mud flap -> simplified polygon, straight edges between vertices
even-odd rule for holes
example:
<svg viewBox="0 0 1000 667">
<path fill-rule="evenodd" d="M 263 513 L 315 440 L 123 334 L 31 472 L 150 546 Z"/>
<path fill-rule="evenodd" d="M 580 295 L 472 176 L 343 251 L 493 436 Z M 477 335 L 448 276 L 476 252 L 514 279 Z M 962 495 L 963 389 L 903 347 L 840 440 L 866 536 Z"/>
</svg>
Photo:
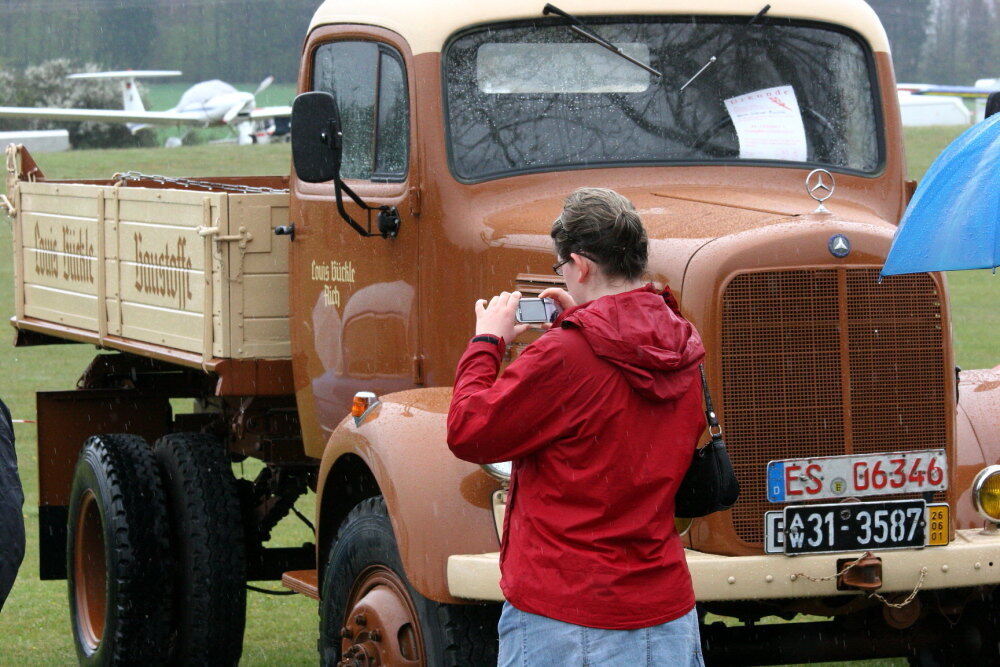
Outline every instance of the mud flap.
<svg viewBox="0 0 1000 667">
<path fill-rule="evenodd" d="M 66 579 L 66 557 L 67 511 L 74 470 L 80 449 L 89 436 L 104 433 L 127 433 L 141 436 L 151 443 L 170 429 L 171 409 L 168 398 L 161 396 L 143 396 L 134 391 L 101 389 L 46 392 L 37 392 L 39 503 L 39 556 L 40 580 Z"/>
</svg>

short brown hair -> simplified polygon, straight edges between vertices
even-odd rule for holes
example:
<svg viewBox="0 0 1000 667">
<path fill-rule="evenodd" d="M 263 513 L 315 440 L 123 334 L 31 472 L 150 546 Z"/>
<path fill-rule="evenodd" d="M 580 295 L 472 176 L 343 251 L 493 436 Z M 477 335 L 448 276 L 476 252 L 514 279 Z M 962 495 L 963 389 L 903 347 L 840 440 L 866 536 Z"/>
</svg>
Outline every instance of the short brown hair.
<svg viewBox="0 0 1000 667">
<path fill-rule="evenodd" d="M 604 188 L 580 188 L 569 195 L 565 201 L 563 211 L 552 225 L 551 234 L 557 252 L 561 259 L 568 259 L 571 253 L 583 254 L 596 262 L 608 277 L 620 277 L 630 281 L 640 278 L 646 270 L 648 251 L 648 242 L 645 230 L 633 204 L 626 198 L 612 190 Z"/>
</svg>

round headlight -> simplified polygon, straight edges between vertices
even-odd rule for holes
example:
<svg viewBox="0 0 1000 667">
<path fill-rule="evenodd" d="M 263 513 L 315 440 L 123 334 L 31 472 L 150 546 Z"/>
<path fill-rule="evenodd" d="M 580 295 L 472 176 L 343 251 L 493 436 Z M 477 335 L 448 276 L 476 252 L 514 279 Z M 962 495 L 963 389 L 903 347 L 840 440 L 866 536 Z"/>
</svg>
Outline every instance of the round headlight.
<svg viewBox="0 0 1000 667">
<path fill-rule="evenodd" d="M 675 517 L 674 520 L 675 528 L 680 536 L 684 536 L 690 528 L 693 522 L 693 518 L 683 518 Z"/>
<path fill-rule="evenodd" d="M 508 482 L 510 479 L 512 467 L 512 463 L 509 461 L 495 463 L 483 464 L 481 467 L 492 477 L 502 482 Z"/>
<path fill-rule="evenodd" d="M 1000 522 L 1000 465 L 991 465 L 983 469 L 974 479 L 972 487 L 972 497 L 976 510 L 987 520 L 993 522 Z"/>
</svg>

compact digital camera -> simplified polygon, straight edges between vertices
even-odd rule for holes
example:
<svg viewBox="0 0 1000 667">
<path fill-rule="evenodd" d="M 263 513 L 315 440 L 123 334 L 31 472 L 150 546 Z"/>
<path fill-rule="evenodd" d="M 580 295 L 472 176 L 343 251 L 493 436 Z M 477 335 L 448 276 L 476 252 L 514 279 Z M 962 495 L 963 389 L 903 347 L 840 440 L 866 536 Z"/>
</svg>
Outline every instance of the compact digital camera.
<svg viewBox="0 0 1000 667">
<path fill-rule="evenodd" d="M 561 311 L 561 309 L 552 298 L 521 298 L 518 304 L 516 315 L 516 321 L 520 323 L 549 323 L 553 322 Z"/>
</svg>

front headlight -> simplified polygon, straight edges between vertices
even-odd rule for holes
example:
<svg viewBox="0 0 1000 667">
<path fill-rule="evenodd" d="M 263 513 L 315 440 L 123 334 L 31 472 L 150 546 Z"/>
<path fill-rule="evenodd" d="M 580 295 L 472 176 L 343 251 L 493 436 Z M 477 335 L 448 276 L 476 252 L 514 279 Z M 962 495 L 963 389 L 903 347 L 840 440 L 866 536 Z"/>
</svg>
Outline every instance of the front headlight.
<svg viewBox="0 0 1000 667">
<path fill-rule="evenodd" d="M 508 461 L 496 463 L 484 464 L 481 467 L 492 477 L 502 482 L 509 482 L 512 468 L 512 463 Z"/>
<path fill-rule="evenodd" d="M 974 479 L 972 487 L 972 497 L 976 510 L 987 520 L 995 523 L 1000 521 L 1000 465 L 991 465 L 983 469 Z"/>
</svg>

